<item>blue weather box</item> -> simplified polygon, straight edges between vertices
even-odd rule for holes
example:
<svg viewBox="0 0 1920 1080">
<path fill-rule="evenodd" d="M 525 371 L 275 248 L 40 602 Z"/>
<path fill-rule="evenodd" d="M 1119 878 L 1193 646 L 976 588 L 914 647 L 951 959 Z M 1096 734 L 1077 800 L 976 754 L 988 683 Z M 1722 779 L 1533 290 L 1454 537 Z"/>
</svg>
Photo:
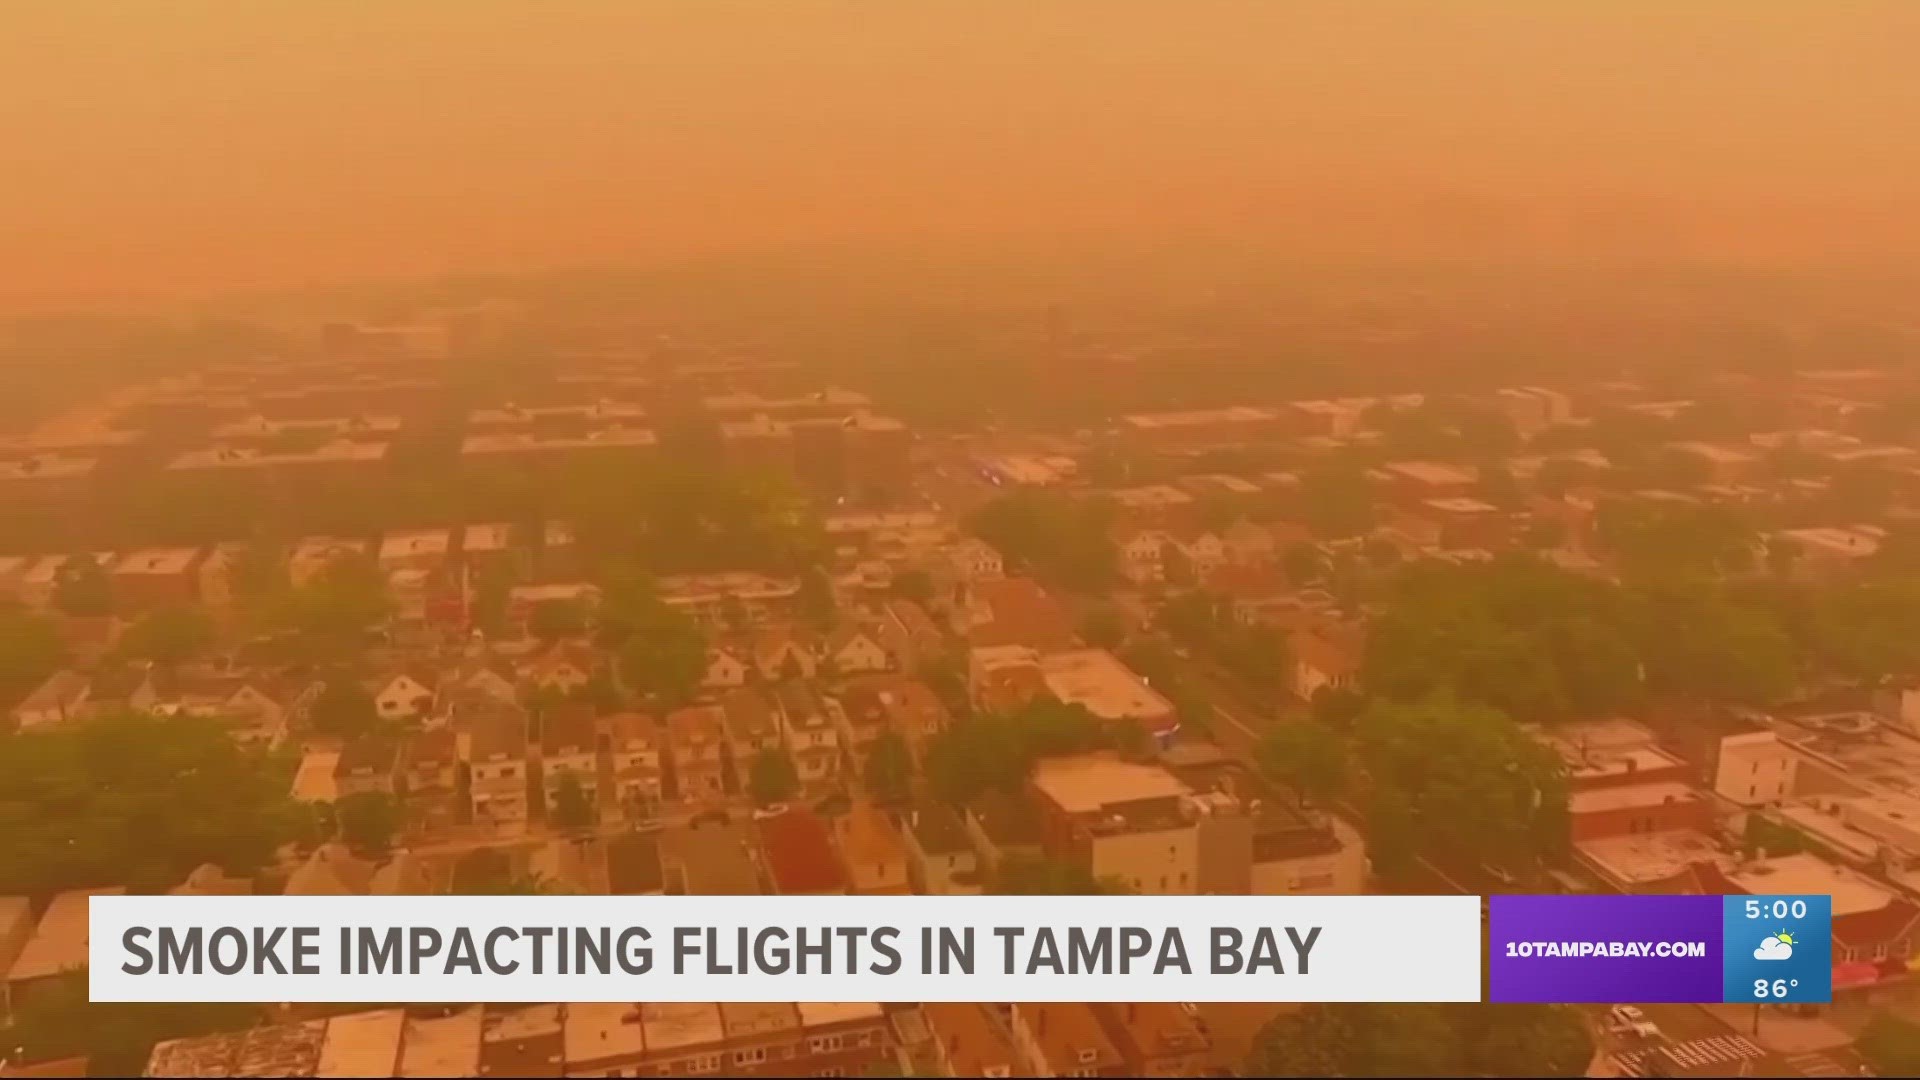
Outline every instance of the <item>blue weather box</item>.
<svg viewBox="0 0 1920 1080">
<path fill-rule="evenodd" d="M 1826 895 L 1799 896 L 1724 896 L 1723 925 L 1724 1001 L 1767 1004 L 1829 1003 L 1832 985 L 1831 897 Z"/>
</svg>

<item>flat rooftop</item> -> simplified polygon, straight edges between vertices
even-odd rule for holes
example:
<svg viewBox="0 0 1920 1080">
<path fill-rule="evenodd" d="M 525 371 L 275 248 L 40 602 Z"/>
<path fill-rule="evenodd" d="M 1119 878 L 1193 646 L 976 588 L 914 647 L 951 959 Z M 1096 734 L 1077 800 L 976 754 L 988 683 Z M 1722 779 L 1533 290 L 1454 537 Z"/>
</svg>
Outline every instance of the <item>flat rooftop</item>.
<svg viewBox="0 0 1920 1080">
<path fill-rule="evenodd" d="M 223 439 L 309 434 L 331 436 L 344 436 L 369 433 L 392 434 L 402 428 L 401 420 L 394 416 L 359 416 L 328 418 L 270 419 L 259 414 L 245 419 L 228 422 L 214 427 L 210 433 L 214 438 Z"/>
<path fill-rule="evenodd" d="M 382 560 L 389 560 L 417 556 L 445 555 L 451 547 L 451 530 L 442 529 L 396 531 L 388 533 L 382 538 L 379 556 Z"/>
<path fill-rule="evenodd" d="M 1035 765 L 1032 784 L 1062 811 L 1071 815 L 1100 813 L 1109 806 L 1131 802 L 1177 798 L 1190 794 L 1192 790 L 1166 769 L 1124 761 L 1107 755 L 1081 755 L 1072 757 L 1043 758 Z"/>
<path fill-rule="evenodd" d="M 1715 464 L 1744 464 L 1758 460 L 1758 455 L 1748 450 L 1700 441 L 1684 441 L 1672 444 L 1673 448 L 1689 453 Z"/>
<path fill-rule="evenodd" d="M 464 531 L 462 542 L 462 551 L 469 553 L 480 553 L 504 550 L 508 546 L 512 533 L 512 526 L 507 523 L 476 523 L 467 525 Z"/>
<path fill-rule="evenodd" d="M 670 1054 L 675 1051 L 719 1043 L 725 1040 L 726 1032 L 719 1005 L 714 1003 L 664 1003 L 652 1002 L 639 1005 L 647 1050 L 652 1055 Z"/>
<path fill-rule="evenodd" d="M 170 576 L 183 573 L 190 569 L 200 553 L 199 548 L 183 547 L 179 548 L 157 548 L 141 549 L 124 555 L 112 568 L 112 574 L 129 576 L 142 575 Z"/>
<path fill-rule="evenodd" d="M 1569 812 L 1575 814 L 1599 813 L 1619 810 L 1660 806 L 1674 803 L 1698 801 L 1704 797 L 1698 789 L 1689 784 L 1678 782 L 1659 782 L 1574 792 L 1569 797 Z"/>
<path fill-rule="evenodd" d="M 37 454 L 29 457 L 0 461 L 0 480 L 27 480 L 76 477 L 91 473 L 98 464 L 97 459 L 88 457 L 73 457 L 48 454 Z"/>
<path fill-rule="evenodd" d="M 1149 686 L 1114 655 L 1102 649 L 1081 649 L 1043 655 L 1039 661 L 1039 667 L 1050 691 L 1065 703 L 1082 705 L 1101 719 L 1131 719 L 1164 717 L 1174 712 L 1171 702 Z"/>
<path fill-rule="evenodd" d="M 1816 548 L 1829 554 L 1847 557 L 1863 558 L 1875 554 L 1880 548 L 1879 539 L 1863 530 L 1835 527 L 1810 527 L 1785 530 L 1781 533 L 1807 548 Z"/>
<path fill-rule="evenodd" d="M 617 1057 L 638 1057 L 646 1048 L 640 1005 L 624 1002 L 575 1002 L 567 1005 L 564 1026 L 565 1060 L 570 1066 Z"/>
<path fill-rule="evenodd" d="M 1430 486 L 1455 486 L 1468 485 L 1477 481 L 1477 472 L 1470 469 L 1441 462 L 1423 461 L 1401 461 L 1387 463 L 1379 467 L 1382 471 L 1394 477 L 1412 480 Z"/>
<path fill-rule="evenodd" d="M 884 1018 L 884 1010 L 878 1002 L 803 1002 L 796 1005 L 802 1026 L 806 1028 L 814 1028 L 828 1025 L 866 1021 L 877 1021 Z"/>
<path fill-rule="evenodd" d="M 1727 878 L 1751 894 L 1826 895 L 1832 896 L 1832 914 L 1837 917 L 1880 910 L 1894 898 L 1890 891 L 1864 875 L 1850 869 L 1830 863 L 1811 853 L 1801 853 L 1746 864 L 1727 872 Z"/>
<path fill-rule="evenodd" d="M 401 1057 L 396 1075 L 402 1077 L 474 1077 L 480 1074 L 481 1035 L 486 1011 L 484 1006 L 474 1005 L 443 1017 L 406 1019 Z"/>
<path fill-rule="evenodd" d="M 271 451 L 248 447 L 212 447 L 185 452 L 175 457 L 167 467 L 173 470 L 272 467 L 271 466 L 380 461 L 387 455 L 389 444 L 384 442 L 337 440 L 314 449 L 303 451 Z"/>
<path fill-rule="evenodd" d="M 469 424 L 501 426 L 533 423 L 540 420 L 601 419 L 621 421 L 642 419 L 646 414 L 640 406 L 623 402 L 601 401 L 600 402 L 537 406 L 523 406 L 509 405 L 497 408 L 484 408 L 471 411 L 468 416 Z"/>
<path fill-rule="evenodd" d="M 852 409 L 871 407 L 872 401 L 866 394 L 844 389 L 828 388 L 817 392 L 786 397 L 772 397 L 750 392 L 742 392 L 712 395 L 703 399 L 704 406 L 711 411 L 770 411 L 832 407 Z"/>
<path fill-rule="evenodd" d="M 1451 514 L 1472 515 L 1482 515 L 1499 513 L 1499 508 L 1489 503 L 1476 499 L 1464 497 L 1440 498 L 1424 500 L 1423 505 Z"/>
<path fill-rule="evenodd" d="M 1670 879 L 1694 864 L 1721 862 L 1727 855 L 1709 836 L 1694 830 L 1681 829 L 1650 833 L 1634 833 L 1578 842 L 1574 845 L 1578 853 L 1597 869 L 1616 881 L 1626 883 L 1650 883 Z"/>
<path fill-rule="evenodd" d="M 1120 505 L 1131 508 L 1143 508 L 1161 506 L 1181 505 L 1193 502 L 1194 498 L 1190 493 L 1172 485 L 1163 484 L 1117 489 L 1107 495 Z"/>
<path fill-rule="evenodd" d="M 406 1010 L 396 1008 L 335 1016 L 328 1020 L 315 1075 L 322 1078 L 380 1078 L 396 1076 L 400 1060 L 401 1043 L 407 1024 Z"/>
<path fill-rule="evenodd" d="M 43 914 L 37 927 L 16 958 L 8 974 L 9 981 L 14 982 L 57 975 L 70 971 L 85 970 L 89 961 L 88 943 L 90 935 L 89 902 L 93 895 L 124 895 L 125 889 L 117 888 L 68 891 L 55 896 Z"/>
<path fill-rule="evenodd" d="M 578 435 L 544 435 L 522 431 L 516 431 L 468 436 L 462 444 L 462 453 L 469 455 L 501 454 L 566 449 L 651 447 L 657 443 L 657 436 L 651 429 L 617 426 L 604 428 Z"/>
<path fill-rule="evenodd" d="M 1274 420 L 1277 415 L 1271 410 L 1247 406 L 1236 406 L 1220 409 L 1165 412 L 1129 415 L 1123 418 L 1125 423 L 1136 429 L 1145 430 L 1203 427 L 1217 425 L 1256 423 Z"/>
</svg>

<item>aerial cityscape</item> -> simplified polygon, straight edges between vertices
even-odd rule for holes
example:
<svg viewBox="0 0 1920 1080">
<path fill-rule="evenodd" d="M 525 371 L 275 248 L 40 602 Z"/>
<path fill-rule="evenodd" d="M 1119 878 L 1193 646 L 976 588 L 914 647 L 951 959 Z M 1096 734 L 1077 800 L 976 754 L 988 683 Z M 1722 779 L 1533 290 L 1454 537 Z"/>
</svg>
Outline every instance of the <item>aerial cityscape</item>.
<svg viewBox="0 0 1920 1080">
<path fill-rule="evenodd" d="M 127 258 L 20 229 L 31 255 L 0 275 L 0 1076 L 1909 1076 L 1920 1070 L 1920 199 L 1879 226 L 1744 189 L 1719 215 L 1694 189 L 1586 218 L 1575 189 L 1410 200 L 1395 212 L 1352 212 L 1371 224 L 1351 253 L 1293 207 L 1275 213 L 1310 239 L 1236 237 L 1242 186 L 1219 221 L 1124 231 L 1152 214 L 1153 166 L 1109 219 L 955 240 L 915 232 L 916 203 L 873 195 L 881 243 L 801 232 L 742 248 L 719 195 L 714 249 L 622 239 L 517 257 L 444 242 L 444 262 L 248 255 L 246 227 L 209 232 L 228 279 L 166 231 L 128 237 Z M 89 897 L 122 896 L 1831 896 L 1832 1003 L 1383 1004 L 1366 1002 L 95 1003 L 87 998 Z M 858 218 L 862 199 L 735 209 L 750 223 Z M 1179 20 L 1143 3 L 1092 39 Z M 525 208 L 558 223 L 622 204 Z M 1212 26 L 1220 61 L 1265 70 Z M 900 115 L 961 123 L 916 96 Z M 1833 204 L 1866 205 L 1856 189 L 1819 190 Z"/>
</svg>

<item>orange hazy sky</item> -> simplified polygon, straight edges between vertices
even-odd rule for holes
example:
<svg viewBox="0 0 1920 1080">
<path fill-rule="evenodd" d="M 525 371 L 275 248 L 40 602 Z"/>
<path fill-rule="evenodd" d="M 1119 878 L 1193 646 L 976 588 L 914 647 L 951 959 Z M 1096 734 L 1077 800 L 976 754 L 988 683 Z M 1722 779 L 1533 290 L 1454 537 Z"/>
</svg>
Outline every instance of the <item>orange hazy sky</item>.
<svg viewBox="0 0 1920 1080">
<path fill-rule="evenodd" d="M 0 4 L 0 302 L 14 306 L 71 297 L 175 295 L 216 289 L 809 247 L 1008 248 L 1088 235 L 1191 245 L 1229 237 L 1304 253 L 1416 254 L 1487 248 L 1564 256 L 1646 250 L 1737 258 L 1907 254 L 1920 243 L 1920 2 L 1824 0 L 845 0 L 63 0 Z"/>
</svg>

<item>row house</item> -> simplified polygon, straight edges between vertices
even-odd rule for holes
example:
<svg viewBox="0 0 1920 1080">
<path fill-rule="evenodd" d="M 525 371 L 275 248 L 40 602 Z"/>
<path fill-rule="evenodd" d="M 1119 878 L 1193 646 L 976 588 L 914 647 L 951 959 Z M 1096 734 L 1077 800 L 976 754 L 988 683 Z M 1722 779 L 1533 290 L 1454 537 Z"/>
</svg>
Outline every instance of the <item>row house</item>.
<svg viewBox="0 0 1920 1080">
<path fill-rule="evenodd" d="M 466 808 L 461 805 L 460 794 L 461 759 L 458 735 L 451 727 L 438 727 L 414 733 L 403 743 L 399 764 L 399 783 L 410 829 L 420 835 L 442 834 L 467 818 Z"/>
<path fill-rule="evenodd" d="M 906 811 L 902 821 L 902 837 L 907 853 L 909 880 L 914 892 L 925 895 L 980 895 L 983 883 L 982 864 L 964 822 L 952 808 L 933 800 L 927 800 Z"/>
<path fill-rule="evenodd" d="M 202 550 L 194 547 L 141 549 L 122 556 L 111 568 L 112 592 L 116 608 L 124 613 L 137 613 L 162 608 L 191 606 L 198 601 L 200 576 L 198 570 Z"/>
<path fill-rule="evenodd" d="M 911 892 L 908 851 L 898 829 L 887 816 L 869 804 L 860 802 L 835 821 L 834 830 L 840 853 L 848 874 L 850 891 L 857 895 L 906 895 Z"/>
<path fill-rule="evenodd" d="M 725 799 L 726 737 L 725 714 L 719 706 L 703 705 L 677 709 L 666 716 L 667 738 L 679 799 L 690 805 L 719 802 Z"/>
<path fill-rule="evenodd" d="M 400 758 L 400 747 L 391 739 L 382 735 L 367 735 L 347 741 L 342 747 L 335 763 L 333 779 L 337 798 L 343 799 L 359 795 L 382 795 L 390 797 L 396 795 L 396 781 Z"/>
<path fill-rule="evenodd" d="M 911 672 L 924 671 L 944 662 L 952 652 L 949 638 L 918 603 L 903 599 L 892 599 L 883 603 L 875 632 L 878 636 L 878 644 L 897 661 L 902 670 Z"/>
<path fill-rule="evenodd" d="M 547 710 L 541 721 L 541 779 L 549 818 L 560 810 L 561 794 L 567 782 L 578 784 L 588 807 L 597 810 L 600 804 L 600 741 L 597 724 L 592 707 L 584 702 L 570 702 L 563 706 Z"/>
<path fill-rule="evenodd" d="M 707 650 L 705 668 L 701 682 L 702 688 L 710 690 L 724 690 L 742 687 L 747 683 L 751 669 L 735 650 L 727 647 L 718 647 Z"/>
<path fill-rule="evenodd" d="M 1130 1075 L 1125 1058 L 1115 1046 L 1090 1004 L 1078 1002 L 1016 1003 L 1011 1008 L 1010 1030 L 1025 1073 L 1032 1076 L 1117 1077 Z"/>
<path fill-rule="evenodd" d="M 531 767 L 529 761 L 526 714 L 515 706 L 489 710 L 470 717 L 466 726 L 472 822 L 504 837 L 524 833 L 529 817 L 529 794 Z"/>
<path fill-rule="evenodd" d="M 650 716 L 631 712 L 616 714 L 605 719 L 609 741 L 614 807 L 625 818 L 638 820 L 662 803 L 664 796 L 664 739 L 658 723 Z"/>
<path fill-rule="evenodd" d="M 832 830 L 824 820 L 806 807 L 793 807 L 775 814 L 757 817 L 754 824 L 769 883 L 774 893 L 782 895 L 843 895 L 851 892 L 851 882 L 833 841 Z"/>
<path fill-rule="evenodd" d="M 371 681 L 368 688 L 373 697 L 378 715 L 388 721 L 423 717 L 433 712 L 440 679 L 437 674 L 424 668 L 418 667 L 396 671 Z"/>
<path fill-rule="evenodd" d="M 927 741 L 950 725 L 951 718 L 944 703 L 925 682 L 908 676 L 890 673 L 863 676 L 850 681 L 838 696 L 847 722 L 842 732 L 856 758 L 862 759 L 874 740 L 883 732 L 895 733 L 905 740 L 917 761 Z"/>
<path fill-rule="evenodd" d="M 802 684 L 788 683 L 777 688 L 776 695 L 782 736 L 793 759 L 802 785 L 809 788 L 818 788 L 832 780 L 839 772 L 841 749 L 839 734 L 840 726 L 833 712 L 838 704 L 820 697 Z"/>
<path fill-rule="evenodd" d="M 783 736 L 775 707 L 764 694 L 756 690 L 740 689 L 722 696 L 720 706 L 723 714 L 728 746 L 737 774 L 743 776 L 749 772 L 753 761 L 763 752 L 783 748 Z"/>
</svg>

